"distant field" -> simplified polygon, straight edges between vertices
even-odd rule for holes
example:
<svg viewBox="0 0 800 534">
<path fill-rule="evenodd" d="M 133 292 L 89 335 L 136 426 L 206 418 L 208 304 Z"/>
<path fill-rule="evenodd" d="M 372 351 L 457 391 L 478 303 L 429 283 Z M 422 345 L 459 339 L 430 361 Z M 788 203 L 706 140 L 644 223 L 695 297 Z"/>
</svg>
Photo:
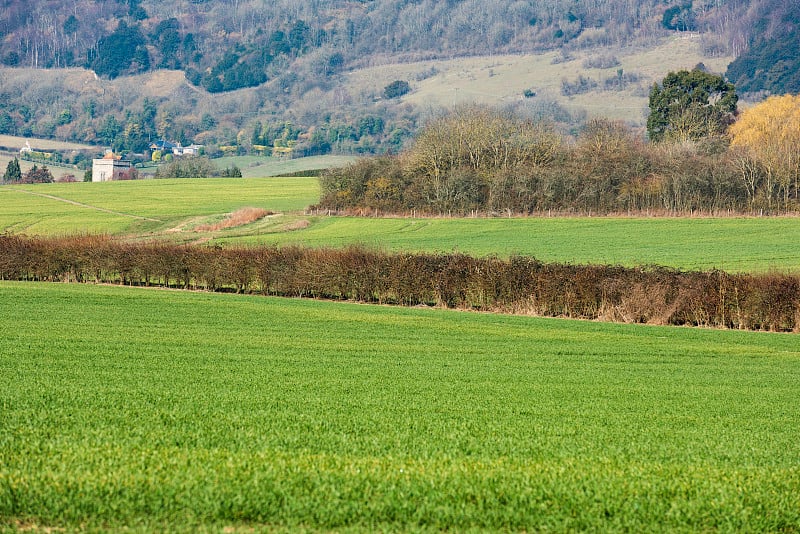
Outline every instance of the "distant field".
<svg viewBox="0 0 800 534">
<path fill-rule="evenodd" d="M 35 138 L 21 137 L 6 135 L 0 135 L 0 146 L 12 148 L 20 149 L 26 146 L 26 141 L 29 142 L 33 149 L 56 150 L 100 150 L 100 147 L 91 145 L 53 140 Z"/>
<path fill-rule="evenodd" d="M 318 180 L 310 178 L 269 178 L 265 179 L 198 179 L 123 181 L 119 182 L 21 185 L 0 187 L 0 231 L 34 234 L 103 233 L 139 233 L 162 232 L 190 219 L 224 214 L 245 206 L 260 207 L 277 212 L 302 209 L 318 199 L 319 191 Z M 64 201 L 82 203 L 78 206 Z M 39 195 L 48 195 L 55 198 L 47 198 Z"/>
<path fill-rule="evenodd" d="M 731 271 L 765 271 L 771 269 L 800 271 L 800 250 L 793 236 L 800 235 L 800 217 L 766 218 L 571 218 L 479 219 L 391 219 L 308 217 L 305 225 L 278 220 L 265 222 L 251 230 L 255 235 L 226 239 L 233 242 L 264 243 L 299 243 L 311 246 L 361 244 L 395 250 L 436 251 L 456 251 L 481 256 L 495 254 L 502 256 L 516 254 L 531 255 L 545 261 L 628 265 L 658 264 L 687 269 L 721 269 Z"/>
<path fill-rule="evenodd" d="M 311 171 L 344 166 L 356 160 L 356 156 L 329 156 L 314 156 L 290 159 L 276 158 L 265 156 L 243 156 L 225 157 L 213 160 L 214 164 L 221 169 L 235 165 L 240 168 L 244 177 L 271 177 L 297 173 L 305 171 Z"/>
<path fill-rule="evenodd" d="M 74 175 L 77 181 L 82 181 L 83 177 L 85 171 L 68 166 L 64 166 L 49 164 L 48 167 L 55 178 L 58 179 L 68 174 Z M 6 169 L 9 162 L 15 157 L 7 154 L 0 153 L 0 180 Z M 34 164 L 35 163 L 24 160 L 19 160 L 21 170 L 23 173 L 29 171 Z M 40 163 L 36 163 L 38 167 L 43 165 Z"/>
<path fill-rule="evenodd" d="M 0 338 L 0 525 L 181 531 L 229 527 L 385 530 L 730 531 L 792 531 L 800 527 L 800 395 L 800 353 L 795 336 L 634 326 L 239 296 L 93 286 L 0 282 L 0 324 L 8 326 Z"/>
</svg>

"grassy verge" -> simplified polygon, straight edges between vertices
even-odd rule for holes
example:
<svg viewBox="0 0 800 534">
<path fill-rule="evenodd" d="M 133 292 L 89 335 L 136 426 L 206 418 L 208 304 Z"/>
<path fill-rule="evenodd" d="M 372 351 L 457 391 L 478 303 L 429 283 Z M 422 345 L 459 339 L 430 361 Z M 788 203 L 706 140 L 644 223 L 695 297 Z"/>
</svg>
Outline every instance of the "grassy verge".
<svg viewBox="0 0 800 534">
<path fill-rule="evenodd" d="M 319 302 L 76 285 L 0 283 L 0 379 L 0 526 L 183 530 L 232 527 L 385 530 L 788 530 L 800 528 L 800 449 L 796 430 L 800 425 L 800 357 L 795 336 L 627 326 L 427 310 L 380 308 Z"/>
</svg>

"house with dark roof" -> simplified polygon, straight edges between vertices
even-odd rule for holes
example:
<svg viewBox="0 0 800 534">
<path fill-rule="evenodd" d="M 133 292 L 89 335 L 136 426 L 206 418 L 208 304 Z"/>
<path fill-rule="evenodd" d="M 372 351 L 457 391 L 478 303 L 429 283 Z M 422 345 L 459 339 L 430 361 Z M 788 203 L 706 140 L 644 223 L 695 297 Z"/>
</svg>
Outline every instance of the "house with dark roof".
<svg viewBox="0 0 800 534">
<path fill-rule="evenodd" d="M 151 143 L 149 147 L 151 151 L 160 151 L 163 153 L 172 153 L 174 149 L 177 145 L 168 141 L 162 139 Z"/>
</svg>

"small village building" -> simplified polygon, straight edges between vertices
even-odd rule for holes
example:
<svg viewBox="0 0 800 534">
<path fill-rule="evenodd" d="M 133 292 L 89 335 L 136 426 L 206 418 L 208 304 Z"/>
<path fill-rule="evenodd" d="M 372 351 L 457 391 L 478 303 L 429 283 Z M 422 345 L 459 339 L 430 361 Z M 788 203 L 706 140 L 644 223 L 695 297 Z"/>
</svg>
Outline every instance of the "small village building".
<svg viewBox="0 0 800 534">
<path fill-rule="evenodd" d="M 92 182 L 102 182 L 116 180 L 120 179 L 121 175 L 129 173 L 131 169 L 131 162 L 122 160 L 120 156 L 115 155 L 109 151 L 103 158 L 93 159 L 92 174 Z"/>
<path fill-rule="evenodd" d="M 150 144 L 149 149 L 154 152 L 157 151 L 161 152 L 163 154 L 172 152 L 177 145 L 163 139 L 157 141 Z"/>
<path fill-rule="evenodd" d="M 149 147 L 152 152 L 158 151 L 163 155 L 170 153 L 176 156 L 194 156 L 199 155 L 203 145 L 192 144 L 185 147 L 180 144 L 182 143 L 173 143 L 162 139 L 152 143 Z"/>
<path fill-rule="evenodd" d="M 195 156 L 200 155 L 200 151 L 203 147 L 203 145 L 192 144 L 188 146 L 184 147 L 179 144 L 173 148 L 173 154 L 180 156 Z"/>
</svg>

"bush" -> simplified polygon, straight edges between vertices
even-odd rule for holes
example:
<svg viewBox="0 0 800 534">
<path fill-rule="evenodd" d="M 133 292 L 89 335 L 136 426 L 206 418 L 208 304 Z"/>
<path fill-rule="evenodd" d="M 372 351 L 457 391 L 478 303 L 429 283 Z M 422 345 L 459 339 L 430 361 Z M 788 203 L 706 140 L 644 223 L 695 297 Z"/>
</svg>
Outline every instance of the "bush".
<svg viewBox="0 0 800 534">
<path fill-rule="evenodd" d="M 203 178 L 212 176 L 216 173 L 216 169 L 212 162 L 207 158 L 203 157 L 188 157 L 174 160 L 157 168 L 155 178 Z"/>
<path fill-rule="evenodd" d="M 410 85 L 405 81 L 400 80 L 396 80 L 388 84 L 384 89 L 383 94 L 386 99 L 398 98 L 410 92 Z"/>
<path fill-rule="evenodd" d="M 50 171 L 46 166 L 38 167 L 34 164 L 32 168 L 26 173 L 22 175 L 21 182 L 26 184 L 39 183 L 52 183 L 55 179 Z"/>
</svg>

